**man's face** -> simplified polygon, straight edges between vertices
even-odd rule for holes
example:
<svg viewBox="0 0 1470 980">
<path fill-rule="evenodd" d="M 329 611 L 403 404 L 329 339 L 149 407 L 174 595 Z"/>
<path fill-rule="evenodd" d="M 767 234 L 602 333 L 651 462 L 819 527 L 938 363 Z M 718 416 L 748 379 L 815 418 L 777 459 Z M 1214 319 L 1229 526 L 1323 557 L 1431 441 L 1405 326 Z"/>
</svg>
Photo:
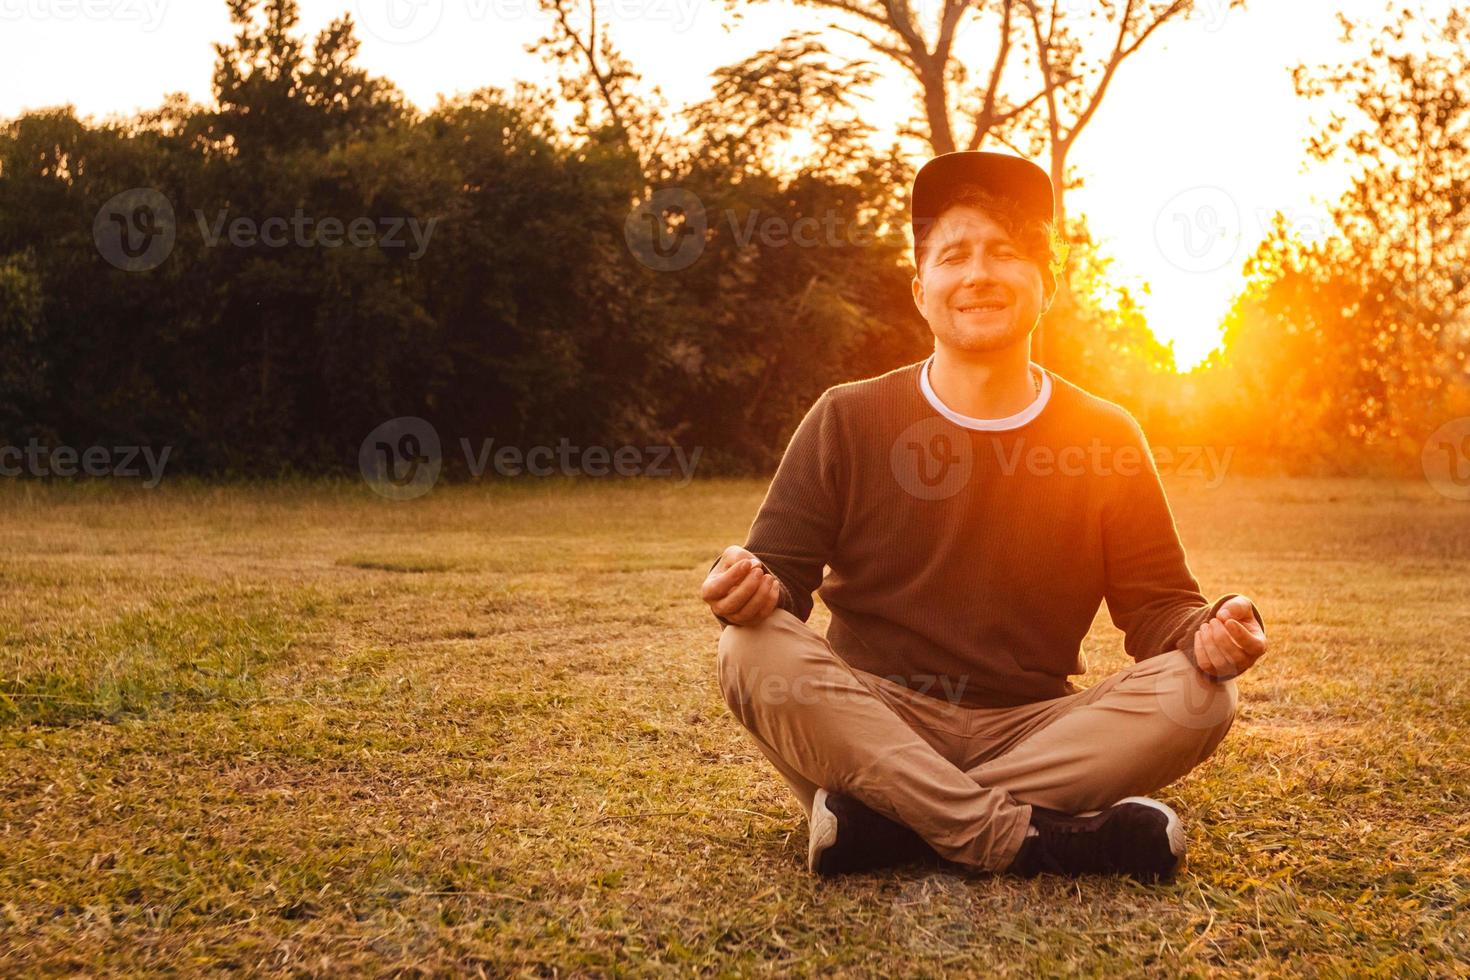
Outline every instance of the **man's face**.
<svg viewBox="0 0 1470 980">
<path fill-rule="evenodd" d="M 1045 296 L 1041 268 L 1023 254 L 1008 233 L 986 213 L 969 205 L 957 205 L 945 210 L 929 233 L 923 266 L 912 282 L 914 301 L 939 343 L 956 349 L 980 352 L 1000 350 L 1021 342 L 1035 326 L 1051 300 Z"/>
</svg>

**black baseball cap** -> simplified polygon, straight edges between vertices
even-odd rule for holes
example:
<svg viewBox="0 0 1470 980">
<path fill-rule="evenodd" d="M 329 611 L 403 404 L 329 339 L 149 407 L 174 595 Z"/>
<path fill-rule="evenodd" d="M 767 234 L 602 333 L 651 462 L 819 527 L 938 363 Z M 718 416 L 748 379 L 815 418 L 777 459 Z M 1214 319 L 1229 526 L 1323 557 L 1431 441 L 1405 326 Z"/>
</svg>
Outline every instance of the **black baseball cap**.
<svg viewBox="0 0 1470 980">
<path fill-rule="evenodd" d="M 1024 215 L 1055 221 L 1054 200 L 1052 182 L 1047 172 L 1034 163 L 1020 156 L 984 151 L 956 151 L 936 156 L 924 164 L 915 175 L 910 199 L 911 227 L 914 243 L 918 243 L 920 229 L 930 226 L 956 186 L 963 183 L 973 183 L 1018 202 Z"/>
</svg>

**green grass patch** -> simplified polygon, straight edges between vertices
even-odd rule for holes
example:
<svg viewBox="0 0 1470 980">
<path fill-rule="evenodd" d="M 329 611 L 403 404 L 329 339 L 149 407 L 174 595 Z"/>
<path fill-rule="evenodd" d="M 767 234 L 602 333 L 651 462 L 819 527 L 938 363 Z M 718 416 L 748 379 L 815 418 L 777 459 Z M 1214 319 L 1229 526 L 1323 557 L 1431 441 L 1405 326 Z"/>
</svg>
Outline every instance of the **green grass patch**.
<svg viewBox="0 0 1470 980">
<path fill-rule="evenodd" d="M 156 599 L 139 608 L 111 616 L 96 627 L 68 626 L 25 643 L 8 643 L 4 648 L 4 675 L 0 677 L 0 725 L 63 725 L 89 720 L 113 721 L 219 700 L 242 699 L 260 694 L 263 674 L 289 654 L 295 640 L 290 616 L 272 604 L 270 593 L 245 591 L 175 600 Z"/>
</svg>

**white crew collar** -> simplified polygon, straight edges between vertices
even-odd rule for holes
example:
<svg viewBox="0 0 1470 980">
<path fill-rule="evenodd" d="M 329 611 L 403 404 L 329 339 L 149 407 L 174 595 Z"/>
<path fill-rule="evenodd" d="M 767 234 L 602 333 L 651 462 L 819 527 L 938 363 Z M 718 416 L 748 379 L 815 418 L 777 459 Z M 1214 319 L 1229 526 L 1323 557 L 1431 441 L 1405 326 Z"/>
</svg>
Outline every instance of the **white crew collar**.
<svg viewBox="0 0 1470 980">
<path fill-rule="evenodd" d="M 935 355 L 931 354 L 924 362 L 919 373 L 919 384 L 924 397 L 937 412 L 955 424 L 970 429 L 988 431 L 999 431 L 1013 429 L 1030 422 L 1038 416 L 1048 402 L 1052 389 L 1052 380 L 1049 374 L 1034 362 L 1029 362 L 1030 370 L 1041 377 L 1041 388 L 1036 398 L 1025 409 L 1006 417 L 989 419 L 970 417 L 954 411 L 941 401 L 930 384 L 928 371 Z"/>
</svg>

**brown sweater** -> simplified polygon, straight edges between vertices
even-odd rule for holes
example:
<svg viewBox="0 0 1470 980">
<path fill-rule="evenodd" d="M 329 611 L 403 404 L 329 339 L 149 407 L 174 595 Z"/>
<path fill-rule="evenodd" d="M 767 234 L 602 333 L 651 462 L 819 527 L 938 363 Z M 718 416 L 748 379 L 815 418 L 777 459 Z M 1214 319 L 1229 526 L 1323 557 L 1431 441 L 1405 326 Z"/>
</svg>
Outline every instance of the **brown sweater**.
<svg viewBox="0 0 1470 980">
<path fill-rule="evenodd" d="M 921 361 L 873 378 L 831 387 L 814 403 L 791 438 L 745 544 L 780 581 L 782 606 L 805 622 L 816 589 L 832 615 L 827 639 L 835 653 L 854 668 L 885 676 L 925 693 L 977 707 L 1010 706 L 1063 696 L 1076 690 L 1067 677 L 1084 672 L 1079 649 L 1102 601 L 1125 636 L 1125 651 L 1139 661 L 1179 648 L 1193 656 L 1193 631 L 1235 593 L 1207 602 L 1190 570 L 1153 460 L 1139 425 L 1126 410 L 1045 371 L 1043 394 L 1007 428 L 957 415 L 921 389 Z"/>
</svg>

